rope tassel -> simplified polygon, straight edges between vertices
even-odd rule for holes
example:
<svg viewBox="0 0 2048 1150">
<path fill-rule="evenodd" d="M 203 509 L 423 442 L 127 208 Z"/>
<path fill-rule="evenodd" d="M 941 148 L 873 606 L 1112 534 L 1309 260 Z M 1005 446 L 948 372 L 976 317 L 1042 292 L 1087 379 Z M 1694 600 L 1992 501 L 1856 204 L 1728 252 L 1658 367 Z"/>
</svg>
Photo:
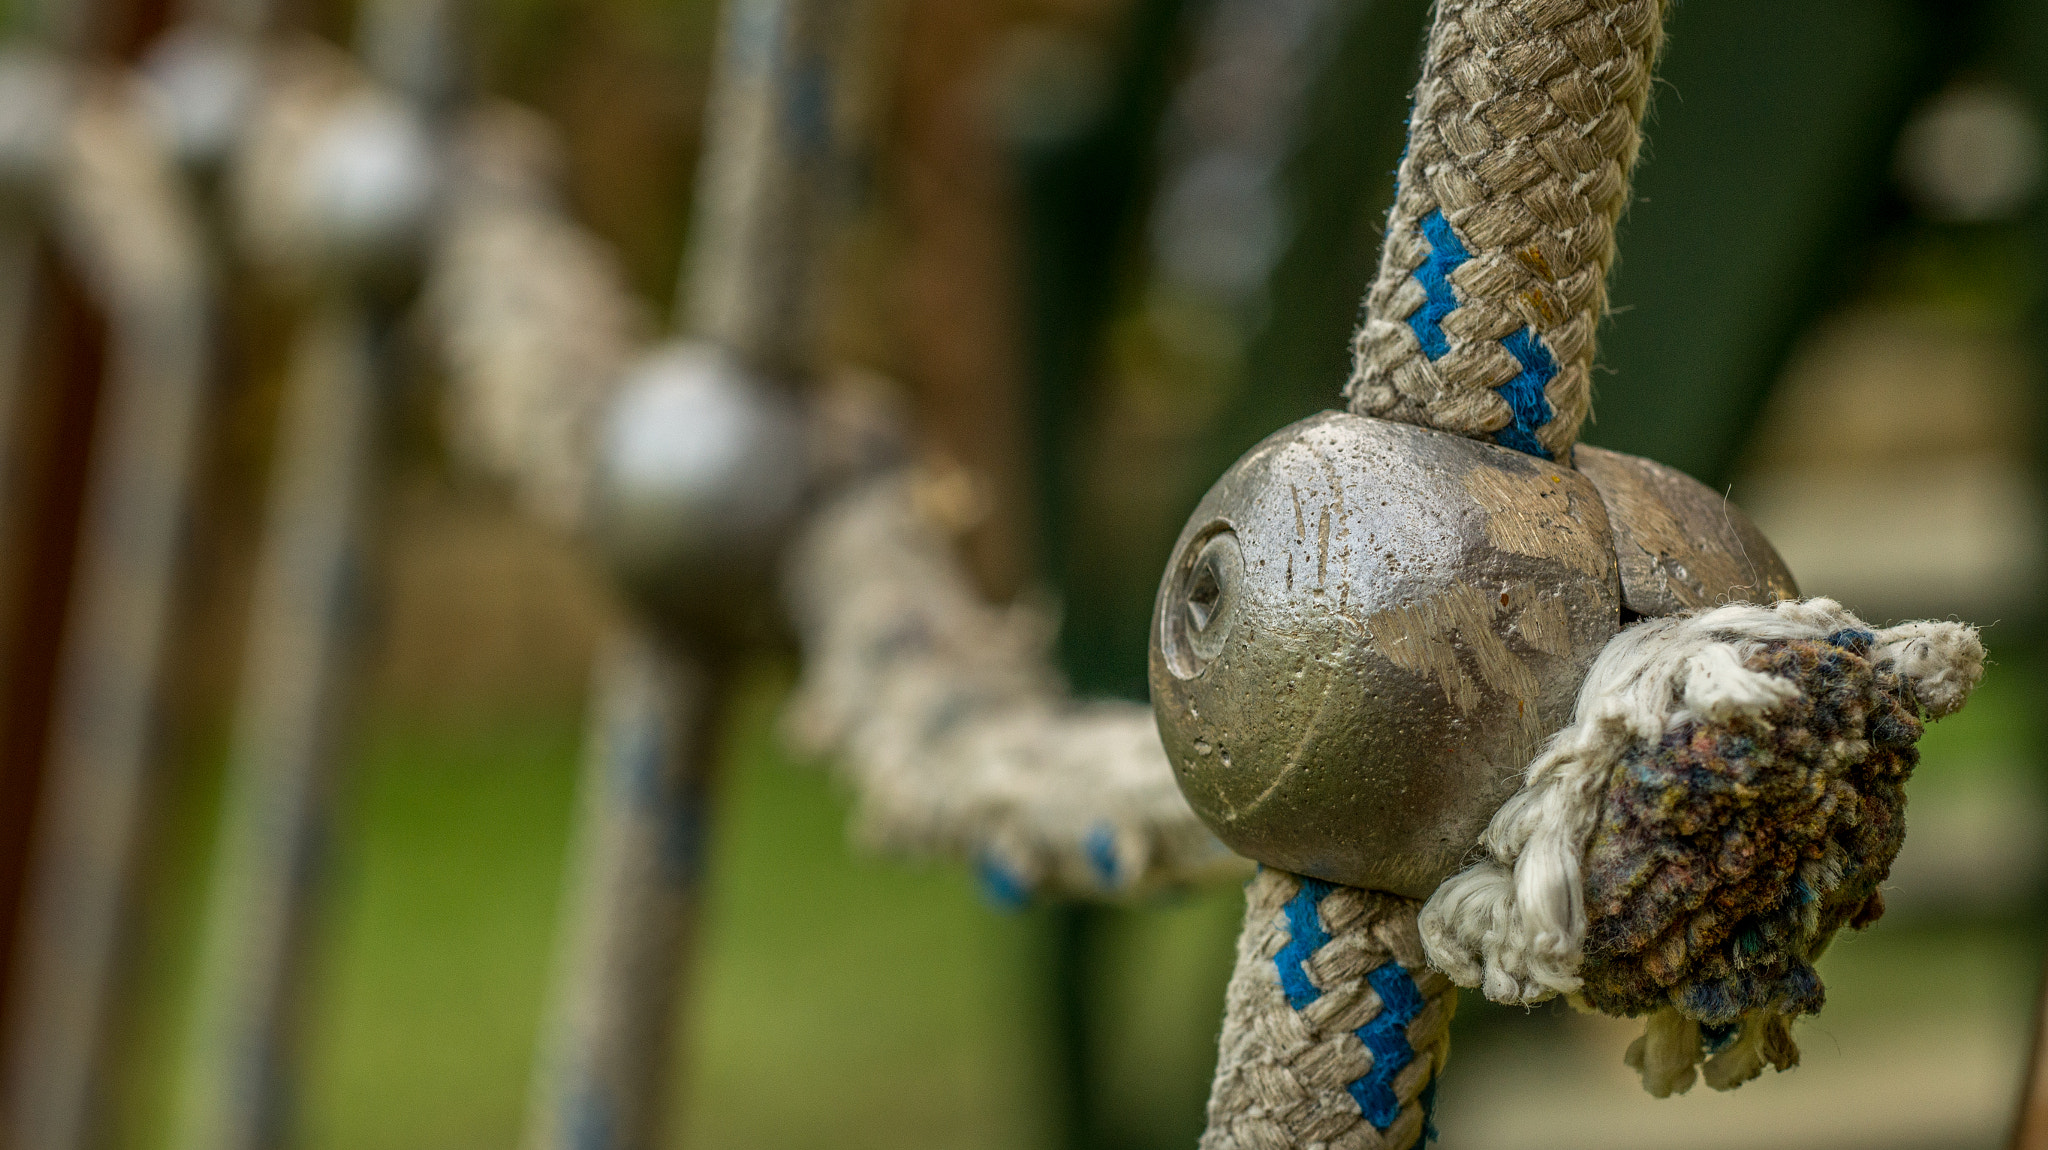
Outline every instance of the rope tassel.
<svg viewBox="0 0 2048 1150">
<path fill-rule="evenodd" d="M 1839 928 L 1868 926 L 1884 912 L 1880 887 L 1904 839 L 1905 782 L 1917 762 L 1922 723 L 1958 711 L 1983 674 L 1984 649 L 1974 626 L 1934 621 L 1874 630 L 1831 599 L 1765 606 L 1738 604 L 1640 623 L 1610 641 L 1583 685 L 1574 721 L 1553 738 L 1480 840 L 1488 857 L 1443 883 L 1422 910 L 1420 932 L 1434 966 L 1497 1001 L 1532 1004 L 1564 993 L 1601 1012 L 1650 1019 L 1626 1058 L 1657 1097 L 1689 1089 L 1703 1061 L 1709 1086 L 1730 1090 L 1772 1065 L 1782 1070 L 1798 1062 L 1789 1020 L 1821 1010 L 1825 990 L 1813 965 Z"/>
<path fill-rule="evenodd" d="M 1266 867 L 1247 884 L 1247 912 L 1227 993 L 1226 1013 L 1202 1150 L 1324 1146 L 1349 1150 L 1410 1150 L 1433 1138 L 1434 1082 L 1448 1054 L 1448 1029 L 1457 993 L 1445 977 L 1425 967 L 1413 900 L 1331 884 Z"/>
</svg>

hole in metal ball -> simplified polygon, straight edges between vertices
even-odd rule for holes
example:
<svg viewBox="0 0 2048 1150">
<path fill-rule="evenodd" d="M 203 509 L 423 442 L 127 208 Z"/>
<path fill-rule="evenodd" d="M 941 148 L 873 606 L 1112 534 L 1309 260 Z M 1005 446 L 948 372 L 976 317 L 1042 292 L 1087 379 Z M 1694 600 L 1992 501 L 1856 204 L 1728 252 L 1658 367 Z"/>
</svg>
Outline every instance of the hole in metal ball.
<svg viewBox="0 0 2048 1150">
<path fill-rule="evenodd" d="M 1220 580 L 1216 572 L 1214 563 L 1206 560 L 1198 561 L 1187 597 L 1186 610 L 1194 634 L 1199 636 L 1209 625 L 1222 595 Z"/>
<path fill-rule="evenodd" d="M 1183 564 L 1162 622 L 1162 639 L 1169 668 L 1179 678 L 1193 678 L 1221 653 L 1233 629 L 1245 570 L 1242 554 L 1235 532 L 1220 524 L 1188 547 L 1194 558 Z"/>
</svg>

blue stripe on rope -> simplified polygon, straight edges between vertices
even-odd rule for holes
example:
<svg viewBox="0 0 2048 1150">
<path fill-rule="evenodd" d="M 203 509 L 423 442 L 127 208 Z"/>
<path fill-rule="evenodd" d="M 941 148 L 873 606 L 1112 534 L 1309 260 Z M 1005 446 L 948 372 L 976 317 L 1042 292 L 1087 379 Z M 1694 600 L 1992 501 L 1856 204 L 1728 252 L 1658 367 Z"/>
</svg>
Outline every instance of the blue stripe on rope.
<svg viewBox="0 0 2048 1150">
<path fill-rule="evenodd" d="M 1031 888 L 1019 877 L 991 856 L 984 855 L 977 860 L 975 869 L 980 890 L 985 900 L 1001 910 L 1018 910 L 1028 905 L 1031 899 Z"/>
<path fill-rule="evenodd" d="M 1510 425 L 1495 433 L 1496 443 L 1548 460 L 1553 454 L 1536 439 L 1534 431 L 1552 418 L 1553 410 L 1545 395 L 1545 387 L 1558 371 L 1555 361 L 1531 329 L 1525 327 L 1503 340 L 1503 345 L 1518 362 L 1522 370 L 1511 380 L 1495 390 L 1510 404 L 1514 419 Z"/>
<path fill-rule="evenodd" d="M 1514 421 L 1493 436 L 1498 444 L 1548 460 L 1554 457 L 1535 437 L 1535 431 L 1549 421 L 1554 413 L 1543 390 L 1558 372 L 1557 364 L 1532 329 L 1525 327 L 1501 341 L 1522 368 L 1519 374 L 1495 390 L 1510 405 Z M 1459 305 L 1449 276 L 1472 258 L 1439 209 L 1421 220 L 1421 228 L 1431 253 L 1413 275 L 1425 290 L 1426 300 L 1407 320 L 1429 360 L 1436 361 L 1449 353 L 1449 340 L 1441 325 Z"/>
<path fill-rule="evenodd" d="M 1289 931 L 1290 939 L 1274 957 L 1281 985 L 1291 1007 L 1299 1011 L 1317 1000 L 1322 992 L 1309 979 L 1305 964 L 1314 953 L 1332 940 L 1322 925 L 1318 910 L 1320 902 L 1336 889 L 1333 884 L 1304 876 L 1299 892 L 1283 908 Z"/>
<path fill-rule="evenodd" d="M 1422 231 L 1431 248 L 1430 255 L 1413 275 L 1425 289 L 1426 302 L 1407 319 L 1428 358 L 1434 361 L 1448 353 L 1449 343 L 1441 324 L 1459 305 L 1449 275 L 1472 258 L 1439 210 L 1432 213 L 1421 222 Z"/>
<path fill-rule="evenodd" d="M 1113 887 L 1118 883 L 1120 867 L 1116 849 L 1116 839 L 1114 829 L 1106 823 L 1095 827 L 1090 833 L 1085 844 L 1086 856 L 1100 886 Z"/>
<path fill-rule="evenodd" d="M 1416 1058 L 1405 1029 L 1423 1010 L 1425 1002 L 1410 973 L 1398 961 L 1389 960 L 1367 974 L 1367 981 L 1382 1002 L 1377 1016 L 1354 1032 L 1373 1057 L 1370 1071 L 1347 1087 L 1363 1115 L 1377 1130 L 1384 1131 L 1399 1117 L 1401 1105 L 1394 1091 L 1394 1078 Z M 1312 955 L 1333 940 L 1320 920 L 1319 904 L 1337 889 L 1334 884 L 1304 876 L 1299 891 L 1282 907 L 1290 937 L 1273 958 L 1289 1006 L 1300 1011 L 1320 998 L 1323 992 L 1310 981 L 1305 965 Z M 1424 1116 L 1423 1131 L 1415 1146 L 1420 1147 L 1437 1136 L 1434 1125 L 1435 1085 L 1433 1078 L 1420 1097 Z"/>
<path fill-rule="evenodd" d="M 1371 1071 L 1348 1086 L 1364 1117 L 1378 1130 L 1385 1131 L 1399 1116 L 1401 1104 L 1393 1089 L 1395 1076 L 1414 1060 L 1415 1052 L 1408 1041 L 1406 1027 L 1422 1010 L 1425 1002 L 1408 971 L 1396 961 L 1389 961 L 1369 972 L 1366 979 L 1381 998 L 1381 1010 L 1372 1020 L 1355 1032 L 1373 1055 Z"/>
</svg>

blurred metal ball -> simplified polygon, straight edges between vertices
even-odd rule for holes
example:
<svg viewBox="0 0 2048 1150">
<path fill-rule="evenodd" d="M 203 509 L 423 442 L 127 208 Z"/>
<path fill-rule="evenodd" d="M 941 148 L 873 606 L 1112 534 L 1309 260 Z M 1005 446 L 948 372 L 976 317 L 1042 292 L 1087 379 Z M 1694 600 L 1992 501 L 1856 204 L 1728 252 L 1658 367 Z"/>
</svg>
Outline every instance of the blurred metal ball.
<svg viewBox="0 0 2048 1150">
<path fill-rule="evenodd" d="M 710 638 L 733 632 L 768 601 L 774 560 L 805 498 L 808 471 L 804 422 L 794 401 L 773 384 L 756 378 L 723 349 L 708 343 L 678 341 L 654 351 L 630 368 L 601 416 L 592 525 L 600 547 L 627 593 L 661 620 Z"/>
<path fill-rule="evenodd" d="M 214 170 L 223 164 L 236 142 L 259 94 L 259 64 L 251 40 L 208 23 L 194 22 L 175 28 L 153 45 L 140 64 L 151 112 L 180 163 L 199 170 Z"/>
<path fill-rule="evenodd" d="M 347 263 L 382 263 L 406 259 L 419 249 L 442 182 L 442 166 L 434 138 L 422 116 L 404 102 L 380 93 L 363 91 L 343 103 L 309 143 L 293 192 L 299 201 L 299 215 L 318 237 L 319 246 L 328 257 Z"/>
<path fill-rule="evenodd" d="M 1458 865 L 1546 738 L 1569 720 L 1584 673 L 1620 625 L 1619 587 L 1612 539 L 1602 497 L 1584 475 L 1512 450 L 1418 427 L 1341 413 L 1324 413 L 1285 428 L 1250 451 L 1207 494 L 1183 531 L 1162 582 L 1153 623 L 1150 680 L 1161 736 L 1185 797 L 1210 828 L 1230 847 L 1262 863 L 1344 884 L 1425 898 Z"/>
</svg>

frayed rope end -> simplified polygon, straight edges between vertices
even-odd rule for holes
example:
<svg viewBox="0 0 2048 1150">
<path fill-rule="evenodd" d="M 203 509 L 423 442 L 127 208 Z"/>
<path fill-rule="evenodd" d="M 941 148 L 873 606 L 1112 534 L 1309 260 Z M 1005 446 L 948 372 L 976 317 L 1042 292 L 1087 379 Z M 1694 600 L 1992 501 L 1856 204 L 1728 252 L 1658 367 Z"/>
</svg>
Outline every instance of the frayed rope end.
<svg viewBox="0 0 2048 1150">
<path fill-rule="evenodd" d="M 1954 622 L 1920 622 L 1874 631 L 1832 599 L 1763 605 L 1738 604 L 1641 623 L 1619 634 L 1595 662 L 1581 691 L 1574 722 L 1552 738 L 1525 774 L 1523 787 L 1498 812 L 1480 842 L 1488 857 L 1444 882 L 1421 911 L 1421 937 L 1432 964 L 1461 986 L 1480 987 L 1491 1000 L 1527 1005 L 1582 989 L 1588 930 L 1588 853 L 1625 759 L 1655 772 L 1659 755 L 1690 753 L 1686 745 L 1660 746 L 1682 728 L 1713 733 L 1808 706 L 1806 679 L 1767 657 L 1771 648 L 1800 643 L 1852 653 L 1867 689 L 1905 696 L 1925 717 L 1940 718 L 1959 709 L 1983 675 L 1984 650 L 1976 628 Z M 1710 1087 L 1730 1090 L 1771 1065 L 1784 1069 L 1798 1060 L 1788 1029 L 1791 1016 L 1818 1007 L 1817 980 L 1807 989 L 1806 948 L 1849 914 L 1834 906 L 1824 922 L 1818 896 L 1841 887 L 1852 862 L 1864 876 L 1889 866 L 1883 859 L 1833 860 L 1833 866 L 1802 866 L 1770 909 L 1792 925 L 1761 943 L 1747 936 L 1736 944 L 1784 949 L 1788 966 L 1776 984 L 1742 985 L 1737 996 L 1703 973 L 1652 969 L 1655 997 L 1671 1004 L 1652 1011 L 1646 1033 L 1628 1055 L 1658 1097 L 1689 1088 L 1702 1061 Z M 1639 918 L 1653 910 L 1639 893 L 1621 895 L 1607 930 L 1640 933 Z M 1909 712 L 1891 728 L 1889 751 L 1910 771 L 1910 744 L 1919 731 Z M 1860 763 L 1873 753 L 1867 739 L 1838 743 L 1837 758 Z M 1769 760 L 1718 759 L 1727 771 L 1777 770 Z M 1644 971 L 1629 967 L 1616 985 L 1642 999 Z M 1622 992 L 1606 986 L 1601 988 L 1611 1010 Z M 1876 916 L 1874 911 L 1854 911 L 1856 926 Z"/>
</svg>

